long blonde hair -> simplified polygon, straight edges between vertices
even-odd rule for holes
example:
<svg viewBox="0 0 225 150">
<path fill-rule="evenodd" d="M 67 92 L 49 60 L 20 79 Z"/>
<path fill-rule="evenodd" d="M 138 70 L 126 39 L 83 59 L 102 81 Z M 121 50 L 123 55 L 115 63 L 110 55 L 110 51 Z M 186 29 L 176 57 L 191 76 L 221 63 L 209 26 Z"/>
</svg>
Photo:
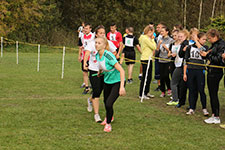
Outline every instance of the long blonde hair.
<svg viewBox="0 0 225 150">
<path fill-rule="evenodd" d="M 154 28 L 149 26 L 149 25 L 145 27 L 144 30 L 144 35 L 148 34 L 149 31 L 154 31 Z"/>
<path fill-rule="evenodd" d="M 179 33 L 183 33 L 186 37 L 186 39 L 189 39 L 189 35 L 190 35 L 188 30 L 184 29 L 180 31 L 179 32 Z"/>
<path fill-rule="evenodd" d="M 106 37 L 99 37 L 95 39 L 101 39 L 105 45 L 105 49 L 109 51 L 109 45 L 108 41 Z"/>
</svg>

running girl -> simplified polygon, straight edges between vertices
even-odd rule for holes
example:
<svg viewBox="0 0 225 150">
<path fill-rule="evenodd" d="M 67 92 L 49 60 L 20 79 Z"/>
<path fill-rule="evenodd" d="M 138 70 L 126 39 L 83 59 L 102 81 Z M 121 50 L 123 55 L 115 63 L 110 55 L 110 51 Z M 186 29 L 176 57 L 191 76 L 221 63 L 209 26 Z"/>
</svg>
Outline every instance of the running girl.
<svg viewBox="0 0 225 150">
<path fill-rule="evenodd" d="M 124 86 L 125 86 L 125 73 L 123 69 L 119 63 L 117 61 L 115 56 L 110 52 L 106 50 L 107 45 L 108 47 L 108 42 L 106 38 L 100 37 L 95 40 L 95 46 L 98 53 L 96 56 L 96 59 L 99 63 L 99 70 L 103 70 L 104 76 L 104 101 L 106 112 L 106 117 L 102 124 L 103 125 L 105 125 L 104 130 L 106 132 L 111 132 L 112 129 L 111 122 L 113 114 L 113 105 L 119 96 L 124 96 L 126 93 Z"/>
<path fill-rule="evenodd" d="M 98 52 L 95 48 L 95 41 L 93 40 L 92 42 L 88 43 L 87 47 L 85 49 L 84 66 L 82 67 L 86 70 L 89 70 L 89 79 L 93 90 L 92 97 L 90 98 L 88 98 L 88 105 L 87 109 L 90 113 L 92 110 L 92 104 L 94 108 L 94 114 L 95 112 L 94 118 L 96 122 L 101 122 L 101 119 L 99 113 L 99 98 L 103 89 L 104 82 L 104 78 L 103 76 L 97 77 L 97 74 L 99 70 L 99 66 L 97 61 L 96 59 L 96 55 Z M 105 37 L 105 30 L 104 26 L 101 25 L 97 27 L 95 31 L 96 35 L 96 37 Z M 116 48 L 112 42 L 110 41 L 108 41 L 109 47 L 109 51 L 115 54 L 116 56 Z M 89 66 L 87 66 L 87 62 L 90 55 L 89 64 Z"/>
</svg>

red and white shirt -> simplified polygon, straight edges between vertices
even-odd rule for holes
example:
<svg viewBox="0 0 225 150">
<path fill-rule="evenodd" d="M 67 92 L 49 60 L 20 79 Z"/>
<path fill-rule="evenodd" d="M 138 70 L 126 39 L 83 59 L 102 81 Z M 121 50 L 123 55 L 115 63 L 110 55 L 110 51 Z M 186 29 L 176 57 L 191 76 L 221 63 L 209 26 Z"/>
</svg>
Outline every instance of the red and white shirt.
<svg viewBox="0 0 225 150">
<path fill-rule="evenodd" d="M 82 54 L 81 59 L 83 60 L 85 55 L 85 51 L 88 44 L 89 43 L 95 39 L 95 34 L 91 32 L 90 33 L 86 35 L 87 34 L 83 34 L 81 37 L 81 39 L 83 46 Z"/>
<path fill-rule="evenodd" d="M 114 46 L 115 45 L 118 49 L 120 45 L 120 42 L 123 42 L 122 34 L 120 32 L 116 31 L 113 33 L 111 32 L 107 33 L 107 39 L 113 42 Z"/>
<path fill-rule="evenodd" d="M 95 41 L 90 41 L 92 42 L 89 42 L 85 50 L 90 51 L 89 67 L 89 70 L 95 71 L 99 71 L 99 64 L 96 59 L 96 55 L 98 52 L 95 47 Z M 117 48 L 115 46 L 112 42 L 108 40 L 109 47 L 109 51 L 113 53 L 115 52 Z"/>
</svg>

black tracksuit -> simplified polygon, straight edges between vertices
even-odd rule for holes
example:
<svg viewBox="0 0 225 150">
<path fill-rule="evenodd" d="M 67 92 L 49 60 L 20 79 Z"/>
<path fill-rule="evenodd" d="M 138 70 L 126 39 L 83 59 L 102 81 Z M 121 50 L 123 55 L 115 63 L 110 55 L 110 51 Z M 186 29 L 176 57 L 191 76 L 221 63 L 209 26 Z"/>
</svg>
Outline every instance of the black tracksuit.
<svg viewBox="0 0 225 150">
<path fill-rule="evenodd" d="M 212 110 L 212 114 L 214 114 L 216 118 L 217 117 L 219 116 L 220 105 L 219 102 L 218 93 L 220 80 L 222 79 L 223 75 L 223 69 L 221 68 L 208 67 L 207 83 L 209 92 L 211 106 Z M 225 41 L 221 39 L 217 40 L 219 41 L 214 42 L 210 48 L 208 49 L 213 50 L 205 57 L 210 61 L 210 65 L 223 66 L 224 64 L 222 60 L 222 55 L 225 51 Z"/>
<path fill-rule="evenodd" d="M 189 63 L 205 64 L 204 58 L 200 55 L 200 52 L 201 50 L 206 51 L 208 50 L 208 47 L 206 46 L 201 47 L 201 49 L 197 48 L 198 47 L 194 44 L 195 45 L 188 46 L 185 53 L 185 57 L 184 58 L 187 63 L 187 81 L 189 90 L 189 101 L 190 109 L 196 110 L 196 104 L 198 97 L 198 93 L 200 93 L 200 98 L 202 106 L 202 109 L 206 109 L 206 95 L 204 90 L 205 88 L 205 69 L 207 69 L 203 66 L 200 66 L 192 64 L 188 64 Z"/>
</svg>

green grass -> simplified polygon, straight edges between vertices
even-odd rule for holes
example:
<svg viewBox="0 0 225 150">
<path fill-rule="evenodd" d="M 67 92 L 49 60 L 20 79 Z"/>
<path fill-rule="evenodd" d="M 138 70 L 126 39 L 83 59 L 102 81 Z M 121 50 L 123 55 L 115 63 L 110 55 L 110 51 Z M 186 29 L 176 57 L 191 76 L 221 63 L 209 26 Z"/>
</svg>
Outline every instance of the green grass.
<svg viewBox="0 0 225 150">
<path fill-rule="evenodd" d="M 114 106 L 114 112 L 115 120 L 112 124 L 113 130 L 111 133 L 103 133 L 103 126 L 94 122 L 93 113 L 86 112 L 86 100 L 90 95 L 82 95 L 82 89 L 79 88 L 82 82 L 82 74 L 80 68 L 80 64 L 77 60 L 77 53 L 66 53 L 65 60 L 65 70 L 64 79 L 61 79 L 61 64 L 62 54 L 57 51 L 50 53 L 41 53 L 40 73 L 36 71 L 37 67 L 37 53 L 19 53 L 19 64 L 16 66 L 16 55 L 8 50 L 0 60 L 0 150 L 59 150 L 102 149 L 137 150 L 135 149 L 161 150 L 165 149 L 172 150 L 205 150 L 225 150 L 225 130 L 220 129 L 218 125 L 207 125 L 203 123 L 203 117 L 199 100 L 196 114 L 192 116 L 185 116 L 186 106 L 179 109 L 165 105 L 169 98 L 159 98 L 160 92 L 151 92 L 157 97 L 150 100 L 146 100 L 142 104 L 137 97 L 139 88 L 139 81 L 137 77 L 139 69 L 139 64 L 136 64 L 134 70 L 134 84 L 126 86 L 127 95 L 118 99 Z M 225 122 L 225 115 L 224 88 L 221 81 L 221 87 L 219 92 L 221 105 L 221 120 Z M 100 109 L 100 114 L 102 118 L 106 115 L 101 96 Z M 207 95 L 208 105 L 208 109 L 210 110 L 209 98 Z M 155 89 L 156 85 L 152 84 L 150 89 Z M 35 51 L 34 48 L 30 51 Z"/>
</svg>

